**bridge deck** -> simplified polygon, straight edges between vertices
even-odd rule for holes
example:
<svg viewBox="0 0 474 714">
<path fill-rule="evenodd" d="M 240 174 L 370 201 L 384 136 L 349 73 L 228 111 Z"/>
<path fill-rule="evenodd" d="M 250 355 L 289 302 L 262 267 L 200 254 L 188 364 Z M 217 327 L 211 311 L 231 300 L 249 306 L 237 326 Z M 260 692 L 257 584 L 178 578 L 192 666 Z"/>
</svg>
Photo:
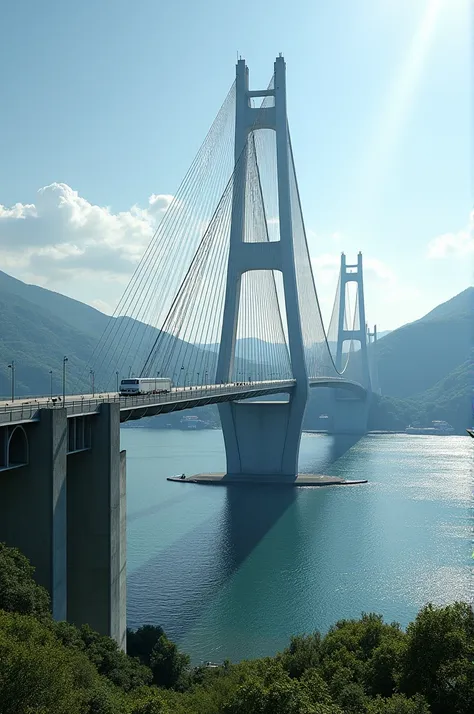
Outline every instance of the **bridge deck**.
<svg viewBox="0 0 474 714">
<path fill-rule="evenodd" d="M 254 398 L 291 391 L 295 385 L 295 380 L 267 380 L 269 381 L 216 385 L 194 386 L 174 388 L 168 393 L 124 397 L 116 393 L 103 393 L 95 395 L 68 395 L 64 402 L 58 398 L 42 397 L 0 402 L 0 425 L 35 421 L 39 420 L 39 409 L 58 408 L 66 407 L 68 417 L 73 417 L 97 413 L 104 402 L 119 402 L 122 422 L 133 420 L 164 413 L 224 402 Z M 347 389 L 361 396 L 366 392 L 361 385 L 342 378 L 321 377 L 310 380 L 309 387 L 326 387 Z"/>
</svg>

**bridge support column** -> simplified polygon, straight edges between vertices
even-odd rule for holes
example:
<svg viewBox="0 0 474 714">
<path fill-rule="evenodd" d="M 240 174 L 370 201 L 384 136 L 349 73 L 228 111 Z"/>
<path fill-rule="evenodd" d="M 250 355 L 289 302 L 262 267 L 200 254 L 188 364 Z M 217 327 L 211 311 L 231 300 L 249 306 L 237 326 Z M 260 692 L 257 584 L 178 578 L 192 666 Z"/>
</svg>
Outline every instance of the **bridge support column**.
<svg viewBox="0 0 474 714">
<path fill-rule="evenodd" d="M 65 409 L 45 409 L 40 411 L 40 421 L 24 425 L 28 446 L 28 464 L 0 472 L 0 541 L 18 548 L 28 557 L 35 569 L 35 580 L 47 589 L 51 597 L 53 617 L 57 620 L 65 620 L 67 613 L 67 582 L 66 537 L 67 526 L 66 489 L 67 453 L 67 418 Z"/>
<path fill-rule="evenodd" d="M 126 470 L 125 451 L 120 452 L 120 413 L 118 402 L 101 405 L 100 413 L 91 419 L 91 450 L 68 455 L 68 489 L 67 508 L 68 526 L 67 547 L 68 567 L 68 620 L 78 625 L 86 623 L 99 632 L 113 637 L 124 650 L 126 643 L 126 541 L 125 482 Z"/>
<path fill-rule="evenodd" d="M 332 417 L 330 420 L 330 433 L 341 435 L 357 435 L 361 436 L 366 434 L 368 421 L 370 400 L 370 396 L 368 393 L 365 400 L 347 397 L 338 395 L 336 389 L 336 395 L 333 399 Z"/>
<path fill-rule="evenodd" d="M 253 270 L 278 270 L 282 273 L 290 358 L 295 384 L 291 391 L 290 401 L 285 404 L 275 402 L 219 405 L 227 458 L 227 473 L 232 476 L 265 475 L 271 474 L 296 476 L 302 425 L 308 394 L 308 379 L 301 322 L 294 246 L 290 170 L 291 161 L 286 106 L 286 69 L 282 55 L 274 63 L 274 86 L 272 90 L 249 90 L 248 69 L 243 59 L 238 61 L 236 75 L 235 174 L 233 188 L 232 216 L 225 302 L 216 377 L 217 383 L 227 383 L 235 380 L 234 367 L 242 273 Z M 255 243 L 246 242 L 245 224 L 248 146 L 248 136 L 261 129 L 269 129 L 275 131 L 277 167 L 279 240 Z M 274 106 L 255 108 L 251 106 L 251 97 L 274 96 Z"/>
<path fill-rule="evenodd" d="M 227 462 L 227 473 L 229 477 L 276 476 L 295 478 L 298 470 L 298 459 L 304 409 L 300 409 L 296 399 L 291 397 L 288 402 L 230 402 L 218 405 L 225 443 Z"/>
</svg>

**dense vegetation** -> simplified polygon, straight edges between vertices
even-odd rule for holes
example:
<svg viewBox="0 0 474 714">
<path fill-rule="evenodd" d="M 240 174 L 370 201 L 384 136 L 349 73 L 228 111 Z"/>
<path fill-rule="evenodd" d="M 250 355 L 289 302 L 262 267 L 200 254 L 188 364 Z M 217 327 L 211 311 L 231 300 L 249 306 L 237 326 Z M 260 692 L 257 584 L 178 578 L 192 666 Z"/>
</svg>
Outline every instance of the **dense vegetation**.
<svg viewBox="0 0 474 714">
<path fill-rule="evenodd" d="M 474 288 L 468 288 L 450 300 L 440 305 L 422 318 L 393 331 L 377 343 L 377 361 L 382 394 L 398 398 L 410 398 L 428 390 L 452 373 L 469 359 L 473 343 Z"/>
<path fill-rule="evenodd" d="M 180 652 L 159 627 L 145 626 L 135 632 L 129 631 L 127 640 L 128 654 L 124 654 L 110 638 L 95 633 L 87 625 L 79 628 L 67 623 L 53 621 L 50 614 L 48 593 L 34 583 L 32 567 L 19 551 L 0 544 L 0 714 L 467 714 L 474 711 L 474 614 L 469 605 L 458 603 L 445 607 L 425 606 L 404 633 L 397 623 L 385 624 L 379 615 L 365 614 L 358 620 L 341 620 L 324 636 L 316 633 L 294 637 L 287 648 L 277 656 L 233 664 L 227 662 L 216 668 L 190 667 L 188 657 Z"/>
<path fill-rule="evenodd" d="M 434 420 L 445 420 L 453 426 L 457 433 L 464 433 L 465 429 L 472 425 L 472 360 L 470 359 L 455 369 L 448 375 L 423 393 L 415 395 L 409 399 L 399 399 L 391 397 L 381 397 L 373 396 L 369 418 L 369 429 L 401 430 L 405 428 L 408 424 L 417 422 L 421 425 L 429 425 Z"/>
</svg>

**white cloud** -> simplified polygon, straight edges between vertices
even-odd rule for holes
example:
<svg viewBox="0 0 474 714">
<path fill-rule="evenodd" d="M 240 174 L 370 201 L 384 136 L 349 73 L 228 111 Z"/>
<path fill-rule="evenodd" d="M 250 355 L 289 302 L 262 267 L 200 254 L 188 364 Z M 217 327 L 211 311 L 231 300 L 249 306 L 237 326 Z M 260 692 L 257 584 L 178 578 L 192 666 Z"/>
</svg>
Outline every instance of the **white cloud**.
<svg viewBox="0 0 474 714">
<path fill-rule="evenodd" d="M 465 228 L 457 232 L 446 233 L 438 236 L 431 240 L 428 245 L 428 257 L 433 259 L 456 258 L 463 258 L 474 253 L 474 211 L 470 216 L 469 225 Z"/>
<path fill-rule="evenodd" d="M 105 280 L 122 282 L 129 277 L 149 242 L 163 213 L 172 201 L 173 196 L 152 194 L 149 198 L 147 207 L 132 206 L 128 211 L 112 212 L 110 208 L 92 204 L 65 183 L 54 183 L 39 190 L 35 204 L 16 204 L 10 208 L 0 205 L 0 258 L 2 266 L 22 279 L 29 279 L 44 285 L 51 285 L 69 278 L 77 280 L 81 275 L 84 279 L 94 273 L 96 279 L 101 277 Z"/>
</svg>

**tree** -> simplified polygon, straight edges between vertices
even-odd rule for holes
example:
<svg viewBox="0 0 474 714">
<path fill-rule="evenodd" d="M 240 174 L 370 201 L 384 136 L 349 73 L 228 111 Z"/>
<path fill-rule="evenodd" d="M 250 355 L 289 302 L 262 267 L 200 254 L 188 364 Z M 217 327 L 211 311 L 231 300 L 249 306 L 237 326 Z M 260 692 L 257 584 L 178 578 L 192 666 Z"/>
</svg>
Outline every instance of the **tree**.
<svg viewBox="0 0 474 714">
<path fill-rule="evenodd" d="M 33 578 L 34 569 L 26 558 L 18 549 L 9 547 L 4 543 L 0 543 L 0 609 L 9 612 L 15 612 L 23 614 L 30 614 L 43 620 L 50 620 L 50 600 L 48 592 L 42 587 L 36 584 Z"/>
<path fill-rule="evenodd" d="M 138 657 L 142 663 L 150 667 L 150 660 L 153 649 L 161 636 L 165 634 L 161 626 L 143 625 L 135 631 L 127 628 L 127 653 L 133 657 Z"/>
<path fill-rule="evenodd" d="M 130 657 L 118 648 L 117 643 L 112 638 L 99 634 L 86 624 L 77 629 L 84 647 L 84 652 L 100 673 L 106 677 L 115 685 L 126 691 L 148 684 L 152 681 L 152 674 L 149 668 L 141 664 L 138 659 Z"/>
<path fill-rule="evenodd" d="M 274 714 L 332 714 L 331 709 L 318 707 L 312 703 L 307 689 L 296 679 L 292 679 L 283 669 L 280 664 L 270 662 L 263 676 L 259 677 L 256 672 L 251 673 L 237 688 L 223 708 L 222 714 Z"/>
<path fill-rule="evenodd" d="M 395 694 L 391 697 L 385 699 L 379 696 L 374 700 L 369 703 L 366 710 L 367 714 L 430 714 L 430 709 L 425 699 L 417 694 L 412 698 L 407 699 L 403 694 Z"/>
<path fill-rule="evenodd" d="M 290 641 L 290 644 L 278 657 L 283 667 L 288 673 L 292 677 L 300 678 L 306 670 L 314 668 L 318 666 L 320 657 L 320 651 L 321 637 L 319 631 L 309 635 L 303 635 L 293 636 Z"/>
<path fill-rule="evenodd" d="M 170 688 L 177 687 L 185 672 L 189 665 L 190 660 L 188 655 L 180 653 L 176 645 L 167 638 L 165 634 L 162 634 L 154 646 L 150 658 L 150 665 L 153 675 L 153 682 L 159 686 Z"/>
<path fill-rule="evenodd" d="M 407 649 L 404 657 L 400 688 L 409 695 L 420 693 L 425 696 L 434 714 L 445 714 L 449 712 L 464 714 L 474 711 L 474 614 L 470 605 L 458 602 L 444 607 L 436 607 L 430 604 L 423 608 L 407 629 Z"/>
<path fill-rule="evenodd" d="M 48 712 L 48 714 L 83 714 L 87 689 L 93 686 L 97 674 L 92 666 L 82 654 L 73 652 L 62 646 L 49 627 L 31 616 L 0 611 L 0 707 L 2 714 L 18 714 L 22 712 Z"/>
<path fill-rule="evenodd" d="M 398 637 L 395 636 L 385 641 L 378 647 L 373 652 L 372 656 L 367 664 L 365 676 L 366 687 L 369 693 L 374 696 L 379 695 L 386 697 L 390 697 L 396 690 L 400 675 L 403 660 L 406 650 L 406 637 L 404 633 L 400 632 Z"/>
</svg>

